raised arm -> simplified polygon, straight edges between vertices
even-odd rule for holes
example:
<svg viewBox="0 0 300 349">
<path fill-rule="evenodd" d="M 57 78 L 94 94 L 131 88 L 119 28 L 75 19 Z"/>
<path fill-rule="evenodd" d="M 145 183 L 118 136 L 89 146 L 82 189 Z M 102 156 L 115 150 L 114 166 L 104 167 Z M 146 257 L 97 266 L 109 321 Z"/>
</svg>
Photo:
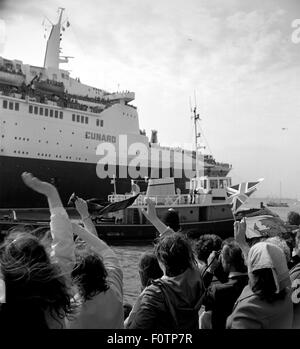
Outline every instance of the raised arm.
<svg viewBox="0 0 300 349">
<path fill-rule="evenodd" d="M 244 257 L 245 262 L 247 261 L 248 253 L 250 249 L 250 248 L 247 242 L 246 241 L 246 222 L 243 218 L 241 222 L 235 221 L 234 224 L 234 237 L 237 242 L 242 250 Z"/>
<path fill-rule="evenodd" d="M 173 232 L 173 230 L 165 225 L 158 217 L 156 211 L 154 202 L 149 198 L 146 198 L 145 200 L 147 204 L 147 212 L 145 209 L 141 209 L 141 210 L 144 215 L 150 222 L 156 228 L 160 235 L 162 235 L 167 232 Z"/>
<path fill-rule="evenodd" d="M 44 182 L 35 177 L 31 173 L 23 172 L 22 177 L 25 184 L 33 190 L 47 197 L 48 202 L 51 215 L 50 222 L 50 228 L 53 241 L 52 242 L 52 249 L 51 254 L 59 264 L 63 272 L 70 275 L 75 262 L 75 256 L 74 252 L 75 248 L 73 237 L 72 226 L 66 211 L 63 206 L 57 190 L 53 185 L 47 182 Z"/>
<path fill-rule="evenodd" d="M 96 236 L 98 236 L 96 229 L 91 219 L 91 217 L 89 213 L 88 208 L 86 201 L 80 198 L 77 198 L 75 202 L 75 206 L 77 210 L 81 217 L 81 219 L 84 225 L 85 229 L 91 233 Z"/>
</svg>

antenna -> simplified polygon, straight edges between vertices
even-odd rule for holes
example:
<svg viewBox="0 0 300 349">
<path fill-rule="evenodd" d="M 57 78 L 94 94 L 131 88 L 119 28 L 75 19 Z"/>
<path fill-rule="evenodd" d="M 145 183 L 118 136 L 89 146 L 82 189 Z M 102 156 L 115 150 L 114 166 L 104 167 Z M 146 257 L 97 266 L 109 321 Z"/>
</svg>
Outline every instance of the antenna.
<svg viewBox="0 0 300 349">
<path fill-rule="evenodd" d="M 194 90 L 194 95 L 195 105 L 193 109 L 192 108 L 190 104 L 192 116 L 192 118 L 194 122 L 195 141 L 195 145 L 196 165 L 196 176 L 199 177 L 198 164 L 198 150 L 202 149 L 201 148 L 205 149 L 205 146 L 200 146 L 198 143 L 198 139 L 202 138 L 201 137 L 201 133 L 199 132 L 198 131 L 198 121 L 199 123 L 201 119 L 199 113 L 197 113 L 196 94 Z M 191 105 L 191 102 L 190 103 Z"/>
<path fill-rule="evenodd" d="M 192 118 L 194 122 L 195 141 L 195 150 L 197 153 L 197 150 L 202 148 L 205 149 L 205 146 L 200 146 L 198 143 L 198 139 L 202 138 L 201 137 L 201 133 L 199 132 L 198 131 L 198 126 L 197 122 L 200 122 L 201 120 L 199 113 L 197 113 L 197 112 L 196 94 L 194 90 L 194 94 L 195 106 L 192 110 L 191 101 L 190 102 L 190 106 L 192 114 Z"/>
</svg>

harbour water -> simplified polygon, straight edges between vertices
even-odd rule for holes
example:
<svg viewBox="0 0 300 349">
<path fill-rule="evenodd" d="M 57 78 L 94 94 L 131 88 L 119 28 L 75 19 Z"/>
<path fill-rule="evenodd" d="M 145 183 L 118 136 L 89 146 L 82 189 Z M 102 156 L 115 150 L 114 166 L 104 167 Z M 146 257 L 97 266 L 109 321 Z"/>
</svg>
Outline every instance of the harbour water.
<svg viewBox="0 0 300 349">
<path fill-rule="evenodd" d="M 153 245 L 149 244 L 139 245 L 130 244 L 120 246 L 116 245 L 112 246 L 112 247 L 119 257 L 121 265 L 123 269 L 124 279 L 124 302 L 127 302 L 133 305 L 136 299 L 140 292 L 140 285 L 138 269 L 138 263 L 141 256 L 144 252 L 152 249 Z M 271 207 L 270 210 L 276 213 L 285 221 L 289 212 L 294 211 L 300 214 L 300 201 L 287 199 L 283 201 L 288 203 L 290 207 Z M 245 204 L 244 208 L 260 208 L 260 202 L 266 203 L 269 199 L 254 198 L 250 198 L 248 202 Z"/>
</svg>

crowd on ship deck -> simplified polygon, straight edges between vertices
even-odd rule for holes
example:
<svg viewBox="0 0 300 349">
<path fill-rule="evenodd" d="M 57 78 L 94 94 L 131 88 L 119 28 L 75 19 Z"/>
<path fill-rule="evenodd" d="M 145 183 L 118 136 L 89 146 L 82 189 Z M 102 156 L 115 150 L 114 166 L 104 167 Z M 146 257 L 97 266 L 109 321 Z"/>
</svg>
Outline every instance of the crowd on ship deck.
<svg viewBox="0 0 300 349">
<path fill-rule="evenodd" d="M 139 263 L 140 293 L 134 304 L 124 303 L 123 282 L 123 271 L 117 255 L 107 243 L 99 238 L 89 212 L 87 202 L 76 197 L 75 206 L 81 218 L 81 224 L 72 222 L 63 206 L 58 192 L 54 185 L 40 180 L 29 173 L 22 173 L 22 179 L 29 188 L 46 197 L 50 211 L 50 230 L 24 231 L 23 227 L 16 227 L 0 239 L 0 324 L 2 329 L 18 328 L 27 329 L 148 329 L 164 331 L 215 329 L 285 329 L 300 328 L 300 288 L 300 216 L 296 213 L 289 215 L 290 223 L 297 227 L 290 235 L 278 233 L 274 236 L 263 236 L 250 239 L 246 236 L 247 223 L 244 219 L 234 222 L 234 237 L 222 240 L 218 235 L 205 234 L 196 240 L 190 240 L 180 227 L 179 215 L 173 210 L 169 210 L 163 220 L 159 219 L 153 202 L 147 198 L 147 208 L 141 211 L 159 233 L 152 250 L 142 254 Z"/>
</svg>

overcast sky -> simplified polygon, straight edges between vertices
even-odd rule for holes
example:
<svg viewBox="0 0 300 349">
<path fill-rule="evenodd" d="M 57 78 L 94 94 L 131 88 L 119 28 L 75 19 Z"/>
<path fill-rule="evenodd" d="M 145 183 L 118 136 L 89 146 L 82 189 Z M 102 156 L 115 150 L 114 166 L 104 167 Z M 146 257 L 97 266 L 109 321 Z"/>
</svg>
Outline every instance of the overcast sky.
<svg viewBox="0 0 300 349">
<path fill-rule="evenodd" d="M 42 22 L 45 15 L 54 23 L 57 19 L 57 7 L 66 7 L 64 18 L 68 18 L 71 25 L 64 33 L 62 42 L 63 54 L 76 57 L 67 65 L 61 65 L 61 68 L 70 69 L 72 77 L 80 77 L 82 82 L 110 91 L 121 90 L 133 90 L 136 94 L 136 100 L 132 103 L 138 107 L 140 126 L 150 137 L 151 129 L 157 129 L 159 142 L 164 145 L 183 145 L 191 142 L 193 135 L 189 99 L 194 103 L 194 90 L 199 113 L 202 117 L 202 128 L 210 150 L 217 160 L 231 163 L 234 168 L 231 173 L 234 182 L 265 178 L 257 196 L 279 196 L 279 184 L 281 180 L 283 197 L 300 198 L 300 148 L 299 144 L 300 124 L 300 45 L 292 42 L 292 22 L 300 16 L 300 0 L 294 0 L 119 0 L 63 0 L 59 1 L 23 0 L 0 1 L 0 55 L 12 59 L 20 59 L 25 63 L 42 66 L 46 44 Z"/>
</svg>

